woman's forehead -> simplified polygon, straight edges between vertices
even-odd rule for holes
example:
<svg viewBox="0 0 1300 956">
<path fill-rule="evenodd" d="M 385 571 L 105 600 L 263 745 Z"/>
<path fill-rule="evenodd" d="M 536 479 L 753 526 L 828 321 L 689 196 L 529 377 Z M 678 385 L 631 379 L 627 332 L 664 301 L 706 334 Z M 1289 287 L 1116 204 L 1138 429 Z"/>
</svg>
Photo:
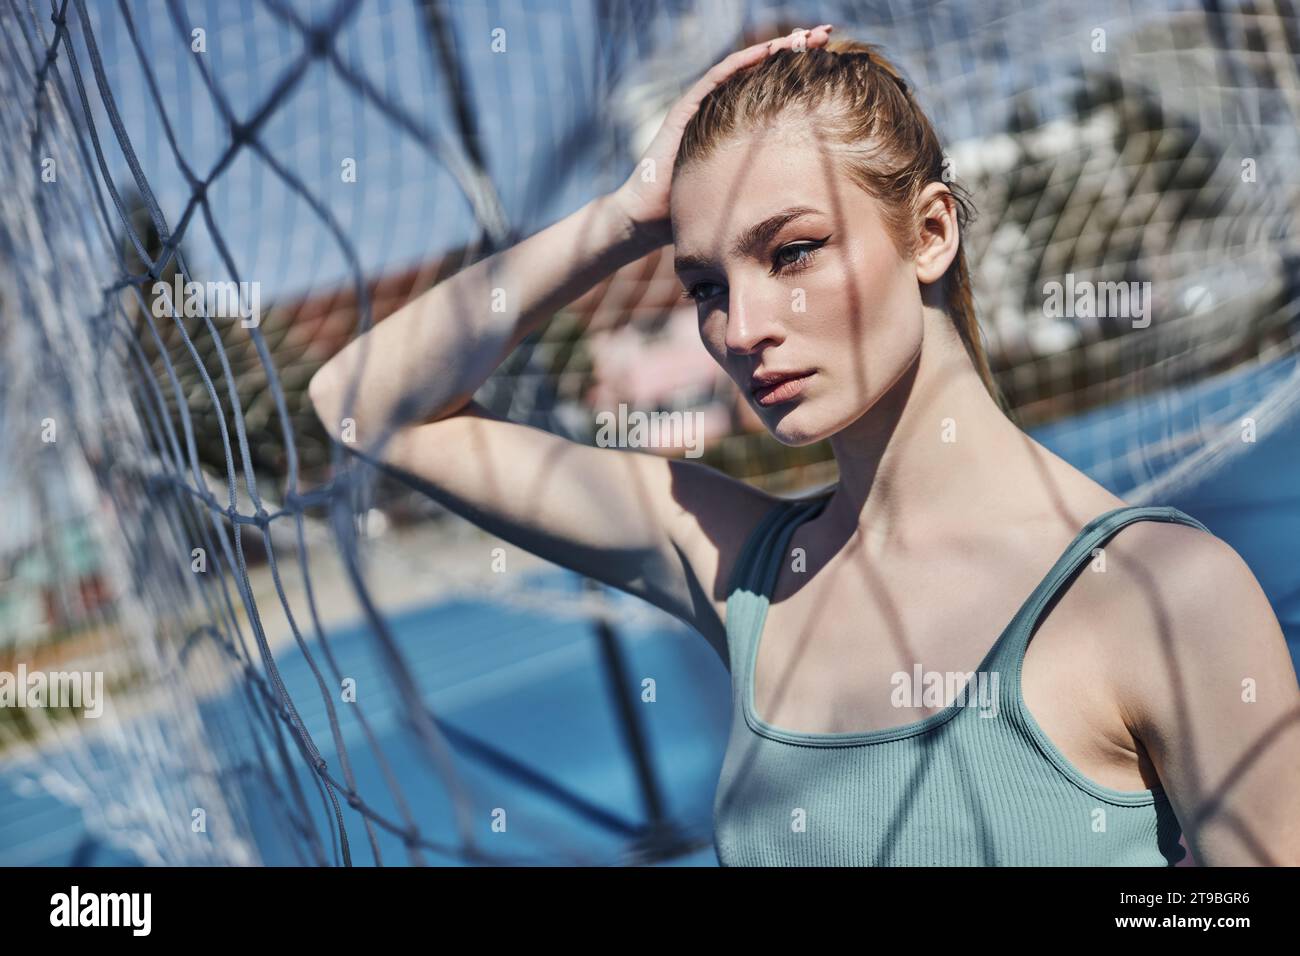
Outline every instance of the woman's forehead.
<svg viewBox="0 0 1300 956">
<path fill-rule="evenodd" d="M 720 153 L 692 161 L 675 176 L 670 199 L 670 213 L 675 234 L 681 233 L 690 241 L 717 241 L 716 234 L 726 235 L 790 207 L 812 207 L 832 220 L 856 220 L 874 215 L 872 198 L 844 173 L 842 160 L 814 149 L 799 150 L 761 144 L 753 154 Z"/>
</svg>

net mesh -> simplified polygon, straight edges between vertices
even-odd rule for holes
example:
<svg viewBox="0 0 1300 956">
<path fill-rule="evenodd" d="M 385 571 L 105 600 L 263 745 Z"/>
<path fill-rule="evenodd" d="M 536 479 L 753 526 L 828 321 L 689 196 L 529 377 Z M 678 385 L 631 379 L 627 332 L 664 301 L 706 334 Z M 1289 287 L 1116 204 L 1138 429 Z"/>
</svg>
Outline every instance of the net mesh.
<svg viewBox="0 0 1300 956">
<path fill-rule="evenodd" d="M 6 715 L 0 744 L 24 783 L 79 808 L 91 833 L 147 863 L 580 862 L 672 857 L 707 844 L 707 822 L 668 827 L 634 719 L 625 728 L 649 822 L 636 822 L 456 728 L 431 707 L 396 612 L 423 595 L 476 594 L 519 612 L 589 621 L 612 676 L 620 660 L 608 623 L 666 627 L 658 614 L 622 597 L 539 574 L 488 574 L 481 535 L 416 491 L 372 470 L 327 441 L 305 399 L 309 377 L 339 348 L 420 292 L 620 182 L 677 94 L 730 48 L 815 18 L 885 47 L 949 142 L 952 171 L 978 199 L 967 243 L 991 366 L 1023 426 L 1051 428 L 1057 449 L 1133 502 L 1167 500 L 1251 449 L 1238 436 L 1245 417 L 1266 437 L 1292 421 L 1300 392 L 1294 359 L 1300 319 L 1296 218 L 1300 203 L 1300 22 L 1291 3 L 956 3 L 823 5 L 578 3 L 531 9 L 436 3 L 41 3 L 0 0 L 0 142 L 8 178 L 0 199 L 4 486 L 14 516 L 3 537 L 3 660 L 104 672 L 112 712 L 97 722 L 38 708 Z M 796 491 L 834 476 L 828 448 L 787 449 L 771 441 L 701 350 L 666 249 L 613 274 L 531 336 L 475 397 L 498 412 L 591 442 L 594 411 L 626 402 L 642 409 L 702 412 L 710 423 L 705 462 L 778 492 Z M 561 828 L 537 827 L 529 854 L 484 849 L 474 767 L 488 766 L 617 839 L 620 853 L 597 852 Z M 1045 309 L 1049 288 L 1150 282 L 1150 321 L 1100 308 Z M 358 641 L 375 662 L 381 700 L 341 702 Z M 212 314 L 215 291 L 266 297 L 254 324 Z M 1129 402 L 1132 411 L 1083 430 L 1088 413 Z M 282 673 L 287 657 L 300 667 L 292 692 Z M 186 282 L 205 288 L 191 311 Z"/>
</svg>

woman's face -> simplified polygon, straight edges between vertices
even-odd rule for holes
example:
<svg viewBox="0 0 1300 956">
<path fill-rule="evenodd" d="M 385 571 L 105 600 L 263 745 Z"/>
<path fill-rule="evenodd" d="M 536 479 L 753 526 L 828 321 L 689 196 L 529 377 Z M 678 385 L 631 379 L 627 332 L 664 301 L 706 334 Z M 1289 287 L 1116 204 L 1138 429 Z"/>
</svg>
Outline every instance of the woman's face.
<svg viewBox="0 0 1300 956">
<path fill-rule="evenodd" d="M 803 445 L 828 437 L 859 419 L 917 358 L 922 340 L 922 307 L 915 266 L 900 256 L 886 232 L 877 201 L 841 173 L 837 160 L 817 146 L 816 132 L 750 132 L 730 140 L 706 158 L 679 168 L 672 184 L 671 209 L 677 275 L 697 308 L 701 339 L 775 437 L 786 445 Z"/>
</svg>

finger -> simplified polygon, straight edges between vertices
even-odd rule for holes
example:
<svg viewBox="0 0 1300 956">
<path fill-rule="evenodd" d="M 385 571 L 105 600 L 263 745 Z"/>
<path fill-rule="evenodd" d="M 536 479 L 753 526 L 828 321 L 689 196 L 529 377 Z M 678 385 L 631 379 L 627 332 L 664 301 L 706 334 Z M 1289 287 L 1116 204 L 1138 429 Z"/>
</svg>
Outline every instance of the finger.
<svg viewBox="0 0 1300 956">
<path fill-rule="evenodd" d="M 793 43 L 794 35 L 786 35 L 767 41 L 763 41 L 752 45 L 727 57 L 706 74 L 705 79 L 720 82 L 735 72 L 760 61 L 776 49 L 785 47 Z M 834 25 L 824 24 L 810 30 L 795 31 L 804 35 L 806 42 L 819 44 L 827 42 Z"/>
<path fill-rule="evenodd" d="M 793 37 L 787 35 L 772 41 L 762 41 L 730 54 L 704 74 L 680 101 L 683 110 L 692 112 L 709 93 L 733 74 L 764 59 L 773 50 L 771 44 L 780 41 L 786 41 L 787 45 L 793 41 Z M 819 44 L 827 42 L 834 25 L 824 24 L 805 32 L 806 42 Z"/>
<path fill-rule="evenodd" d="M 829 41 L 829 34 L 833 31 L 833 24 L 824 24 L 810 29 L 800 28 L 787 35 L 780 36 L 767 42 L 769 52 L 792 48 L 797 40 L 801 38 L 806 47 L 819 46 Z"/>
<path fill-rule="evenodd" d="M 773 44 L 780 42 L 784 45 L 792 43 L 794 38 L 792 34 L 757 43 L 732 54 L 720 62 L 705 75 L 705 79 L 710 79 L 712 74 L 718 73 L 717 83 L 722 81 L 733 72 L 759 61 L 773 51 Z M 829 34 L 834 28 L 832 24 L 823 24 L 809 30 L 802 28 L 794 32 L 804 34 L 806 42 L 825 43 L 829 38 Z"/>
<path fill-rule="evenodd" d="M 768 50 L 765 41 L 732 53 L 707 71 L 686 94 L 681 101 L 683 107 L 692 110 L 715 88 L 740 69 L 755 64 L 766 57 Z"/>
</svg>

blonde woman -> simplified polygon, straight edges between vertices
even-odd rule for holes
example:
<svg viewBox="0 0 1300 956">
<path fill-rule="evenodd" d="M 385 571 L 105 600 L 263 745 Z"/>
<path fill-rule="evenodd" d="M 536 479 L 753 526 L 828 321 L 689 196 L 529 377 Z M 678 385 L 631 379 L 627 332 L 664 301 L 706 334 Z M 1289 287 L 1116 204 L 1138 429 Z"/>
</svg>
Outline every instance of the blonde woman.
<svg viewBox="0 0 1300 956">
<path fill-rule="evenodd" d="M 419 477 L 446 506 L 521 548 L 647 600 L 695 628 L 731 670 L 733 725 L 715 801 L 715 848 L 723 865 L 1169 865 L 1182 859 L 1181 832 L 1201 864 L 1300 863 L 1300 692 L 1279 625 L 1259 585 L 1238 554 L 1175 508 L 1131 506 L 1028 437 L 1004 413 L 981 345 L 962 242 L 969 201 L 945 176 L 940 141 L 904 79 L 875 46 L 835 41 L 828 24 L 733 53 L 708 72 L 672 110 L 639 166 L 619 190 L 442 283 L 347 347 L 314 377 L 309 392 L 325 428 L 339 438 L 345 414 L 356 422 L 355 449 Z M 829 439 L 840 473 L 834 487 L 804 500 L 779 499 L 694 461 L 582 445 L 490 415 L 470 397 L 523 337 L 610 272 L 671 241 L 684 294 L 697 306 L 701 341 L 778 441 L 794 446 Z"/>
</svg>

